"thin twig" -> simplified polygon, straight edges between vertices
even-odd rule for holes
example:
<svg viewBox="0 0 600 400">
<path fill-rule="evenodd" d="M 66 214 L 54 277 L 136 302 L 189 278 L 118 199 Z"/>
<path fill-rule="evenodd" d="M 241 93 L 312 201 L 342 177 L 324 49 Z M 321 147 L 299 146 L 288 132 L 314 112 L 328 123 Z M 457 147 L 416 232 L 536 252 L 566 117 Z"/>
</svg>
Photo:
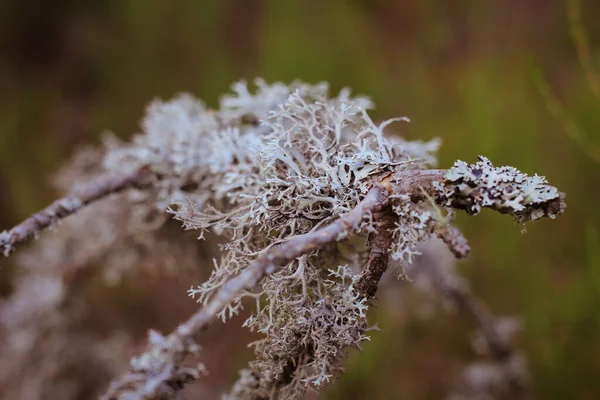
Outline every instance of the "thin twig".
<svg viewBox="0 0 600 400">
<path fill-rule="evenodd" d="M 429 279 L 441 294 L 457 307 L 460 312 L 464 314 L 475 323 L 493 362 L 499 365 L 510 365 L 514 358 L 518 356 L 511 343 L 510 336 L 503 333 L 498 317 L 491 313 L 483 302 L 473 295 L 468 288 L 459 280 L 441 271 L 440 266 L 433 263 L 424 263 L 421 267 L 424 273 L 429 275 Z M 526 392 L 526 379 L 521 375 L 509 375 L 506 379 L 513 396 L 520 396 Z"/>
<path fill-rule="evenodd" d="M 470 253 L 471 249 L 466 238 L 462 234 L 457 228 L 449 224 L 444 225 L 446 226 L 438 226 L 436 229 L 436 233 L 439 238 L 444 242 L 455 257 L 459 259 L 467 257 Z"/>
<path fill-rule="evenodd" d="M 459 309 L 475 322 L 485 341 L 487 347 L 494 361 L 502 362 L 507 360 L 514 352 L 511 346 L 507 341 L 503 340 L 503 335 L 499 332 L 497 322 L 497 317 L 492 314 L 482 302 L 470 293 L 470 291 L 461 285 L 443 279 L 440 283 L 440 288 L 446 297 L 450 299 Z"/>
<path fill-rule="evenodd" d="M 132 174 L 121 176 L 113 176 L 100 180 L 80 189 L 65 197 L 52 203 L 52 204 L 28 218 L 24 221 L 10 230 L 0 233 L 0 253 L 7 257 L 19 246 L 39 236 L 40 232 L 81 209 L 89 204 L 99 200 L 111 194 L 119 192 L 132 187 L 141 188 L 149 183 L 151 174 L 149 169 L 142 168 Z"/>
</svg>

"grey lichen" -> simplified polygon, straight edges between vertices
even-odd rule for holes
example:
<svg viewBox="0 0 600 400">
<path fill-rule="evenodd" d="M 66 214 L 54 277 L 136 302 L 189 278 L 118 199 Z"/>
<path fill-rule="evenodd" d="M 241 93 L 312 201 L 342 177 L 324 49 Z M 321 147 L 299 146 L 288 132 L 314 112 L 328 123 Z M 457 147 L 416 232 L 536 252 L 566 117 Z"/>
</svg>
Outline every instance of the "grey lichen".
<svg viewBox="0 0 600 400">
<path fill-rule="evenodd" d="M 221 169 L 211 171 L 213 200 L 204 208 L 186 202 L 171 206 L 171 212 L 189 228 L 203 230 L 210 229 L 233 238 L 223 249 L 228 251 L 216 266 L 210 279 L 200 286 L 191 289 L 189 293 L 205 305 L 230 277 L 243 271 L 251 260 L 273 246 L 296 235 L 307 233 L 326 225 L 348 212 L 362 199 L 372 183 L 372 177 L 390 170 L 408 170 L 426 167 L 439 142 L 413 143 L 385 136 L 383 131 L 390 121 L 379 126 L 372 122 L 364 108 L 371 105 L 365 98 L 351 98 L 347 90 L 330 99 L 325 85 L 296 84 L 288 91 L 257 126 L 243 126 L 236 131 L 240 141 L 230 144 L 231 133 L 211 142 L 219 149 L 220 161 L 211 163 Z M 358 277 L 362 262 L 360 256 L 345 261 L 336 246 L 328 246 L 327 250 L 308 254 L 265 279 L 260 293 L 243 293 L 220 314 L 223 319 L 238 311 L 243 297 L 255 297 L 257 305 L 256 312 L 244 325 L 264 334 L 266 338 L 253 344 L 258 358 L 249 366 L 259 382 L 255 395 L 263 395 L 279 390 L 298 396 L 308 388 L 321 386 L 340 370 L 339 360 L 344 347 L 355 346 L 367 338 L 368 325 L 364 314 L 365 300 L 358 298 L 350 282 Z M 271 99 L 284 93 L 281 86 L 260 86 L 254 101 L 265 98 Z M 398 259 L 419 241 L 419 237 L 398 236 Z M 377 222 L 371 218 L 359 227 L 366 233 L 376 230 Z M 224 104 L 245 104 L 244 115 L 254 111 L 249 102 L 233 101 L 231 97 Z M 238 85 L 237 90 L 245 96 L 252 96 Z M 220 112 L 231 116 L 231 111 L 226 109 Z M 343 241 L 349 232 L 337 238 Z M 263 92 L 276 90 L 271 96 Z"/>
<path fill-rule="evenodd" d="M 560 192 L 554 187 L 549 185 L 545 177 L 536 175 L 530 176 L 510 166 L 494 167 L 486 157 L 480 156 L 478 163 L 470 164 L 458 160 L 444 176 L 445 182 L 436 184 L 442 204 L 456 208 L 461 209 L 476 216 L 484 206 L 500 212 L 513 215 L 517 221 L 521 223 L 546 217 L 554 218 L 564 211 L 564 194 Z"/>
<path fill-rule="evenodd" d="M 520 222 L 559 215 L 564 209 L 563 196 L 540 176 L 530 177 L 511 167 L 496 168 L 483 156 L 477 164 L 456 163 L 450 170 L 434 170 L 439 140 L 410 142 L 388 133 L 391 122 L 408 120 L 400 117 L 376 125 L 367 112 L 373 106 L 366 97 L 352 97 L 346 88 L 332 97 L 326 84 L 309 85 L 301 82 L 269 85 L 259 79 L 253 92 L 244 82 L 233 85 L 234 93 L 223 97 L 218 109 L 212 110 L 189 95 L 180 95 L 170 102 L 153 101 L 142 123 L 143 131 L 127 144 L 109 136 L 103 149 L 95 153 L 91 165 L 74 163 L 68 174 L 70 188 L 75 190 L 91 178 L 105 180 L 115 175 L 144 172 L 143 188 L 132 183 L 133 190 L 120 192 L 118 196 L 97 206 L 102 218 L 83 212 L 63 232 L 65 244 L 57 236 L 46 251 L 59 266 L 66 251 L 72 251 L 86 263 L 91 253 L 97 259 L 119 258 L 103 272 L 117 282 L 121 272 L 143 265 L 134 245 L 142 236 L 153 253 L 184 263 L 186 256 L 160 244 L 181 239 L 158 237 L 166 224 L 165 209 L 187 229 L 195 230 L 202 239 L 207 231 L 228 238 L 208 280 L 188 291 L 204 307 L 167 337 L 152 333 L 148 351 L 131 361 L 130 372 L 112 385 L 107 398 L 158 398 L 179 390 L 182 385 L 199 377 L 202 368 L 182 366 L 185 357 L 198 351 L 192 337 L 218 314 L 223 321 L 240 311 L 246 299 L 256 306 L 244 325 L 264 336 L 253 344 L 256 355 L 230 393 L 232 398 L 297 398 L 309 389 L 319 389 L 341 372 L 346 348 L 359 347 L 371 330 L 365 313 L 390 257 L 397 266 L 409 265 L 419 252 L 417 246 L 432 236 L 440 236 L 456 255 L 463 258 L 470 250 L 465 238 L 451 225 L 454 207 L 476 215 L 484 206 L 513 216 Z M 103 235 L 98 243 L 82 239 L 92 226 Z M 368 247 L 381 238 L 377 255 L 369 254 Z M 373 258 L 377 268 L 367 270 Z M 354 241 L 343 243 L 354 234 Z"/>
</svg>

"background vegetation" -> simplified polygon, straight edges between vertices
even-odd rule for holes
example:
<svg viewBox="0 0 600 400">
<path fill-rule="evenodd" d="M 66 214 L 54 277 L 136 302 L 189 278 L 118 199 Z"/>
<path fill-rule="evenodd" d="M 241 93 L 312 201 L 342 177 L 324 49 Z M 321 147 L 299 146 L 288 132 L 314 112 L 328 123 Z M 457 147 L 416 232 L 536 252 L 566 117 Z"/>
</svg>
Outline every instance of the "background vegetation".
<svg viewBox="0 0 600 400">
<path fill-rule="evenodd" d="M 568 193 L 566 214 L 558 219 L 530 225 L 526 235 L 508 219 L 488 212 L 475 219 L 460 215 L 458 225 L 472 244 L 473 254 L 459 266 L 474 290 L 498 314 L 519 314 L 525 325 L 518 344 L 528 357 L 536 399 L 600 398 L 600 150 L 600 96 L 595 66 L 600 62 L 600 3 L 530 0 L 517 2 L 353 0 L 305 1 L 248 0 L 244 1 L 150 0 L 62 1 L 18 0 L 2 2 L 0 12 L 0 230 L 8 228 L 57 197 L 49 183 L 51 175 L 79 145 L 95 143 L 106 128 L 125 138 L 136 132 L 145 105 L 155 96 L 166 98 L 186 90 L 212 104 L 237 79 L 329 81 L 335 91 L 345 85 L 372 97 L 377 105 L 376 118 L 406 115 L 414 122 L 397 128 L 408 139 L 442 137 L 440 165 L 447 168 L 456 158 L 471 162 L 481 153 L 497 164 L 512 164 L 528 173 L 545 174 L 553 185 Z M 436 399 L 442 397 L 460 367 L 474 356 L 467 340 L 470 324 L 442 310 L 425 320 L 417 313 L 399 316 L 394 298 L 385 298 L 376 315 L 381 329 L 361 353 L 351 357 L 348 374 L 324 396 L 330 398 L 381 398 Z M 107 298 L 91 291 L 89 297 L 98 302 L 97 327 L 125 327 L 143 334 L 152 325 L 168 331 L 195 307 L 182 290 L 194 282 L 174 281 L 126 282 Z M 245 364 L 243 344 L 224 346 L 224 337 L 244 332 L 221 333 L 216 329 L 205 338 L 213 348 L 208 365 L 213 383 L 225 385 L 233 380 L 236 368 Z M 10 269 L 3 270 L 2 294 L 10 293 Z M 103 304 L 116 303 L 118 313 Z"/>
</svg>

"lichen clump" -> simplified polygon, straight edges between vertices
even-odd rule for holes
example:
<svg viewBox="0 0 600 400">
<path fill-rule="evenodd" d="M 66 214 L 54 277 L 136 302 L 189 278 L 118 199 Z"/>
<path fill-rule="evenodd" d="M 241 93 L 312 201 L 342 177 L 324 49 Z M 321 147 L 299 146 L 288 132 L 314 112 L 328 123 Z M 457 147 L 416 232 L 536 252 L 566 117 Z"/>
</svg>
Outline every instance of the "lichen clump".
<svg viewBox="0 0 600 400">
<path fill-rule="evenodd" d="M 197 158 L 195 170 L 205 177 L 198 183 L 210 197 L 196 201 L 178 201 L 171 205 L 170 212 L 188 228 L 200 230 L 201 234 L 210 229 L 231 239 L 223 248 L 225 252 L 208 281 L 188 292 L 204 305 L 228 279 L 244 270 L 250 261 L 282 241 L 329 224 L 355 207 L 370 187 L 372 176 L 396 169 L 421 169 L 432 165 L 439 141 L 409 143 L 399 138 L 385 137 L 384 130 L 391 121 L 375 125 L 366 112 L 371 103 L 363 97 L 352 98 L 346 89 L 334 97 L 329 97 L 326 85 L 267 86 L 259 81 L 257 94 L 251 95 L 245 86 L 235 85 L 237 96 L 224 97 L 220 110 L 198 118 L 197 134 L 205 138 L 207 155 Z M 250 369 L 258 384 L 253 395 L 264 396 L 282 387 L 288 395 L 301 393 L 311 387 L 320 387 L 341 370 L 340 359 L 345 347 L 357 346 L 366 339 L 369 328 L 365 317 L 366 299 L 359 297 L 353 287 L 364 262 L 364 255 L 333 244 L 322 251 L 316 251 L 291 263 L 263 281 L 260 292 L 242 294 L 220 314 L 223 319 L 239 311 L 243 297 L 255 297 L 257 309 L 244 325 L 266 337 L 253 344 L 257 359 L 250 364 Z M 430 233 L 431 229 L 412 226 L 399 221 L 393 253 L 397 259 L 409 259 L 415 245 Z M 419 219 L 425 224 L 431 218 L 426 208 L 412 208 L 408 204 L 397 209 L 399 218 Z M 363 223 L 360 230 L 366 235 L 376 230 L 377 221 L 372 218 Z M 203 118 L 216 118 L 221 129 L 203 129 L 210 125 Z"/>
<path fill-rule="evenodd" d="M 437 186 L 440 192 L 440 196 L 447 205 L 463 209 L 473 215 L 478 214 L 483 207 L 489 207 L 503 213 L 512 214 L 518 222 L 523 223 L 545 217 L 554 218 L 564 211 L 563 195 L 554 187 L 549 185 L 544 176 L 529 176 L 510 166 L 494 167 L 487 157 L 480 156 L 478 162 L 474 164 L 468 164 L 463 161 L 457 161 L 444 177 L 446 180 L 445 184 L 438 183 Z"/>
<path fill-rule="evenodd" d="M 156 198 L 155 207 L 168 206 L 168 211 L 188 229 L 197 230 L 202 238 L 208 230 L 229 239 L 208 280 L 189 290 L 189 294 L 205 306 L 231 277 L 239 275 L 255 259 L 277 244 L 327 225 L 352 210 L 371 188 L 375 179 L 393 173 L 432 168 L 439 140 L 409 142 L 385 132 L 390 123 L 407 119 L 398 118 L 376 125 L 367 112 L 373 105 L 365 97 L 351 97 L 347 89 L 332 97 L 326 84 L 310 85 L 302 83 L 268 85 L 258 79 L 255 94 L 243 82 L 233 86 L 234 93 L 222 98 L 219 110 L 211 110 L 187 94 L 165 103 L 156 101 L 150 106 L 143 124 L 144 132 L 129 143 L 110 146 L 103 164 L 107 170 L 131 170 L 149 167 L 158 174 L 157 191 L 147 195 Z M 243 325 L 265 337 L 252 344 L 257 357 L 242 374 L 231 397 L 267 397 L 279 392 L 288 397 L 299 396 L 308 389 L 321 387 L 340 371 L 345 348 L 358 346 L 368 338 L 369 326 L 366 319 L 367 299 L 359 296 L 354 286 L 365 263 L 365 242 L 369 234 L 377 232 L 380 223 L 371 215 L 362 222 L 358 230 L 363 243 L 333 244 L 295 260 L 263 280 L 258 291 L 242 293 L 219 314 L 223 320 L 239 312 L 244 298 L 254 299 L 255 310 Z M 538 212 L 548 215 L 548 206 L 531 213 L 529 205 L 556 196 L 555 192 L 545 192 L 543 178 L 528 177 L 511 168 L 496 169 L 485 158 L 476 165 L 458 162 L 437 186 L 437 197 L 444 199 L 446 205 L 477 213 L 482 206 L 513 213 L 520 221 L 538 218 Z M 389 252 L 396 265 L 410 263 L 418 252 L 416 246 L 436 233 L 447 222 L 432 198 L 415 201 L 409 194 L 396 194 L 388 211 L 395 219 Z"/>
<path fill-rule="evenodd" d="M 373 104 L 363 96 L 352 97 L 346 88 L 332 97 L 326 84 L 268 84 L 258 79 L 252 92 L 244 82 L 233 85 L 233 93 L 223 97 L 216 111 L 189 95 L 181 95 L 168 102 L 153 101 L 142 123 L 143 131 L 127 144 L 109 136 L 103 149 L 74 161 L 59 180 L 73 189 L 90 180 L 148 170 L 151 182 L 142 190 L 125 191 L 66 222 L 59 235 L 24 259 L 29 266 L 45 263 L 59 281 L 67 270 L 80 270 L 97 262 L 106 265 L 103 275 L 115 284 L 123 272 L 169 258 L 169 264 L 180 274 L 184 264 L 198 264 L 200 256 L 191 245 L 168 230 L 166 216 L 172 216 L 203 239 L 207 231 L 227 238 L 209 279 L 188 291 L 204 307 L 235 277 L 244 276 L 250 265 L 272 248 L 299 235 L 317 231 L 352 211 L 375 187 L 386 192 L 380 208 L 371 208 L 357 225 L 335 233 L 337 242 L 309 247 L 295 259 L 261 274 L 256 281 L 266 274 L 256 289 L 233 293 L 219 315 L 224 320 L 239 312 L 244 304 L 254 307 L 244 326 L 264 336 L 252 344 L 256 356 L 234 386 L 230 398 L 297 398 L 310 389 L 319 389 L 341 371 L 345 348 L 358 347 L 367 338 L 370 328 L 365 314 L 387 262 L 366 295 L 358 286 L 373 237 L 387 236 L 385 248 L 376 249 L 399 266 L 412 262 L 419 244 L 438 234 L 457 256 L 469 254 L 467 241 L 449 224 L 453 216 L 450 207 L 476 214 L 485 206 L 513 215 L 520 222 L 558 214 L 563 210 L 562 195 L 541 177 L 529 177 L 510 167 L 495 168 L 485 157 L 472 166 L 458 161 L 450 171 L 428 170 L 435 165 L 439 140 L 410 142 L 387 133 L 388 126 L 399 118 L 375 124 L 367 113 Z M 151 350 L 131 363 L 134 372 L 112 387 L 130 393 L 139 388 L 149 398 L 160 391 L 175 391 L 204 372 L 200 366 L 179 367 L 185 356 L 197 352 L 190 330 L 179 343 L 176 336 L 151 335 Z M 350 241 L 342 242 L 353 232 L 359 234 Z"/>
</svg>

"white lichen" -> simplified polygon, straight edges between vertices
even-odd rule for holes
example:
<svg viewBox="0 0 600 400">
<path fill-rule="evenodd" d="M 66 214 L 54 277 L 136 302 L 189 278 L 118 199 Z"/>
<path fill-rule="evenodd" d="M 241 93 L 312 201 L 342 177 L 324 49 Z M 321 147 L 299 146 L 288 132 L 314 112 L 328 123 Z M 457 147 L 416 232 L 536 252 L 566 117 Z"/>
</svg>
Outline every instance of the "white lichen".
<svg viewBox="0 0 600 400">
<path fill-rule="evenodd" d="M 453 216 L 450 206 L 476 214 L 485 206 L 512 215 L 521 222 L 559 214 L 563 210 L 562 195 L 539 176 L 530 177 L 511 167 L 495 168 L 484 156 L 474 165 L 458 162 L 444 174 L 440 170 L 426 171 L 435 165 L 439 140 L 410 142 L 389 134 L 390 123 L 408 121 L 404 116 L 375 124 L 368 113 L 373 104 L 365 97 L 352 97 L 347 89 L 330 96 L 327 84 L 310 85 L 302 82 L 268 84 L 258 79 L 254 90 L 243 82 L 233 84 L 233 93 L 223 97 L 218 108 L 213 111 L 188 94 L 166 102 L 156 100 L 149 106 L 140 132 L 129 144 L 107 136 L 103 149 L 76 159 L 60 180 L 63 187 L 76 188 L 88 180 L 147 169 L 152 181 L 144 190 L 131 190 L 100 202 L 95 210 L 82 212 L 61 226 L 63 231 L 23 259 L 28 266 L 43 263 L 53 270 L 56 280 L 62 277 L 64 263 L 73 271 L 101 262 L 107 266 L 102 273 L 111 283 L 117 283 L 124 272 L 144 268 L 158 260 L 178 271 L 186 264 L 199 264 L 198 257 L 181 237 L 173 238 L 166 225 L 165 211 L 202 239 L 210 232 L 228 238 L 208 280 L 187 292 L 205 307 L 232 278 L 250 275 L 249 266 L 273 247 L 326 226 L 350 213 L 376 184 L 387 193 L 381 207 L 369 209 L 364 218 L 333 236 L 339 241 L 349 239 L 351 231 L 358 234 L 350 251 L 338 243 L 310 247 L 302 256 L 275 268 L 274 262 L 250 284 L 237 287 L 249 288 L 262 278 L 255 291 L 232 292 L 219 316 L 224 321 L 239 312 L 247 300 L 256 307 L 243 325 L 264 336 L 252 344 L 257 358 L 242 372 L 230 398 L 301 397 L 307 390 L 320 388 L 340 373 L 345 351 L 368 339 L 367 298 L 355 288 L 365 263 L 368 238 L 380 232 L 379 211 L 391 219 L 390 240 L 381 251 L 402 265 L 410 264 L 418 253 L 418 244 L 437 234 L 461 257 L 469 253 L 465 239 L 447 227 Z M 167 392 L 199 377 L 203 371 L 201 366 L 182 366 L 183 357 L 198 350 L 190 338 L 193 332 L 186 332 L 182 342 L 152 332 L 149 351 L 132 361 L 131 370 L 113 390 L 143 398 Z M 410 184 L 413 177 L 421 179 L 428 188 Z M 411 189 L 394 193 L 386 192 L 403 185 Z M 427 173 L 440 179 L 431 186 Z M 81 239 L 93 235 L 94 241 Z M 78 205 L 65 202 L 66 208 Z"/>
<path fill-rule="evenodd" d="M 518 222 L 523 223 L 545 217 L 554 218 L 564 210 L 561 193 L 554 187 L 549 185 L 544 177 L 536 175 L 530 176 L 510 166 L 494 167 L 486 157 L 480 156 L 478 162 L 474 164 L 468 164 L 462 161 L 457 161 L 445 175 L 445 183 L 437 183 L 440 196 L 447 206 L 453 206 L 461 208 L 474 215 L 479 213 L 483 207 L 491 208 L 503 213 L 512 214 Z"/>
</svg>

